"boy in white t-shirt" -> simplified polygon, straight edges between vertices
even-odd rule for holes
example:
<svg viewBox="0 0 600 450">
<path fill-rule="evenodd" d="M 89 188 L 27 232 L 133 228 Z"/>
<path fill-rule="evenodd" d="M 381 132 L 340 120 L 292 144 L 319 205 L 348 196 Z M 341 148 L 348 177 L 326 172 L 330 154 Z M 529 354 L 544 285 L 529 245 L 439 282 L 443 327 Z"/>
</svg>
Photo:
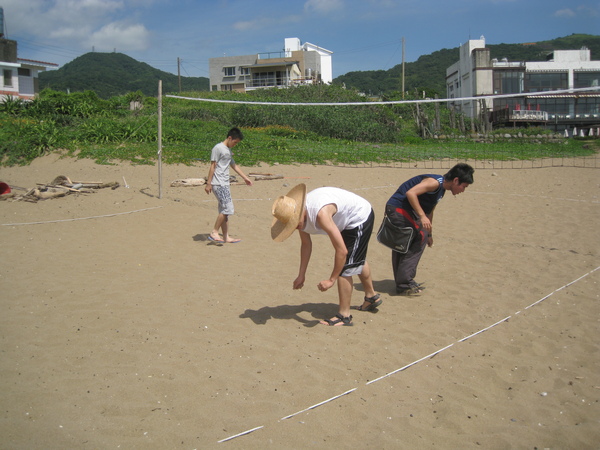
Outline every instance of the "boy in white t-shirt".
<svg viewBox="0 0 600 450">
<path fill-rule="evenodd" d="M 211 163 L 205 189 L 207 194 L 213 192 L 218 201 L 218 215 L 213 229 L 208 237 L 208 240 L 219 243 L 236 243 L 242 240 L 232 238 L 229 234 L 228 217 L 234 214 L 234 206 L 231 196 L 229 178 L 229 166 L 242 177 L 247 185 L 252 185 L 252 181 L 245 175 L 239 166 L 237 166 L 232 156 L 231 149 L 243 139 L 243 135 L 240 129 L 234 127 L 228 132 L 227 137 L 224 141 L 215 145 L 212 150 L 211 155 Z M 222 232 L 223 238 L 219 235 L 219 228 Z"/>
</svg>

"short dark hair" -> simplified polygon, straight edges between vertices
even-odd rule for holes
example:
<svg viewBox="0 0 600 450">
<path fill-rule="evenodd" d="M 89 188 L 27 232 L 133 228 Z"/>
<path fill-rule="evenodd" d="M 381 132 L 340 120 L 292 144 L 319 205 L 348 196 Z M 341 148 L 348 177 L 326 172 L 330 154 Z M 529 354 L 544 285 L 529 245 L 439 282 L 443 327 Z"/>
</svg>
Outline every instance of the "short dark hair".
<svg viewBox="0 0 600 450">
<path fill-rule="evenodd" d="M 448 181 L 454 180 L 455 178 L 459 178 L 459 183 L 463 183 L 472 184 L 474 181 L 473 175 L 475 170 L 468 164 L 464 163 L 458 163 L 453 167 L 444 175 L 444 179 Z"/>
<path fill-rule="evenodd" d="M 240 141 L 243 140 L 244 137 L 242 132 L 239 128 L 235 127 L 232 127 L 228 132 L 227 137 L 231 137 L 233 139 L 239 139 Z"/>
</svg>

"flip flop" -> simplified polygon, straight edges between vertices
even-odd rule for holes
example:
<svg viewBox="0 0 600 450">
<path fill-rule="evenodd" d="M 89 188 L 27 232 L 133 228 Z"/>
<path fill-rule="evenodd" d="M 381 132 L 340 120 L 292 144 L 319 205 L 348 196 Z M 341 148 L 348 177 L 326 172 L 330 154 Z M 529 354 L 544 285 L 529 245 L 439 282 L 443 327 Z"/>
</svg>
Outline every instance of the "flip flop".
<svg viewBox="0 0 600 450">
<path fill-rule="evenodd" d="M 216 239 L 209 235 L 207 239 L 212 242 L 219 243 L 224 243 L 224 241 L 220 239 Z"/>
<path fill-rule="evenodd" d="M 235 240 L 230 242 L 226 242 L 226 243 L 235 244 L 241 242 L 241 239 L 237 239 Z"/>
</svg>

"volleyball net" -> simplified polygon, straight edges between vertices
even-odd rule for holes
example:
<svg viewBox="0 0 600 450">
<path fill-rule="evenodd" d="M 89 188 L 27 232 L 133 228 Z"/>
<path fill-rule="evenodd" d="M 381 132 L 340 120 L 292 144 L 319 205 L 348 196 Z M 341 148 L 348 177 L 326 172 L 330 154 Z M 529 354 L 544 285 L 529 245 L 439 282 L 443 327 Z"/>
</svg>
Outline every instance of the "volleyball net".
<svg viewBox="0 0 600 450">
<path fill-rule="evenodd" d="M 277 102 L 188 97 L 176 95 L 164 96 L 175 101 L 213 105 L 217 104 L 232 111 L 231 126 L 240 126 L 247 137 L 252 137 L 253 130 L 262 130 L 261 151 L 268 152 L 268 161 L 250 144 L 244 150 L 246 161 L 238 161 L 243 165 L 253 165 L 257 162 L 288 164 L 295 163 L 324 164 L 359 167 L 371 167 L 375 166 L 442 169 L 451 167 L 459 161 L 465 161 L 477 168 L 600 167 L 596 142 L 600 141 L 600 93 L 597 87 L 528 93 L 482 96 L 447 99 L 429 98 L 390 101 L 332 102 Z M 573 107 L 569 115 L 545 112 L 548 102 L 570 99 L 575 102 L 581 98 L 592 99 L 579 108 L 584 112 L 579 115 Z M 402 132 L 390 125 L 399 116 L 411 114 L 412 135 L 397 139 L 397 134 Z M 572 139 L 590 141 L 590 145 L 578 145 L 580 152 L 574 152 L 570 143 Z M 337 145 L 323 145 L 324 135 L 337 138 Z M 306 129 L 317 126 L 323 127 L 323 133 L 305 133 Z M 492 130 L 490 118 L 504 123 L 503 127 Z M 470 115 L 456 113 L 457 109 L 465 112 L 465 105 L 473 110 Z M 506 106 L 490 111 L 492 103 Z M 381 138 L 370 141 L 370 132 Z M 203 113 L 197 112 L 197 118 L 202 121 Z M 386 114 L 378 114 L 381 108 L 386 108 Z M 415 138 L 414 128 L 418 129 L 420 136 Z M 380 137 L 389 132 L 392 139 Z"/>
</svg>

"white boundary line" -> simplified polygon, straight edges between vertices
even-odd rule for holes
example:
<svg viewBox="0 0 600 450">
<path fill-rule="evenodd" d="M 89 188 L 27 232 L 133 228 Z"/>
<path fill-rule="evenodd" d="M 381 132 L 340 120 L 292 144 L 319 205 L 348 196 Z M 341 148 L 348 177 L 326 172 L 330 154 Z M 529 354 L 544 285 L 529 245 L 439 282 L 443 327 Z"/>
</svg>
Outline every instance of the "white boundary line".
<svg viewBox="0 0 600 450">
<path fill-rule="evenodd" d="M 415 361 L 375 379 L 368 382 L 364 385 L 366 386 L 386 378 L 396 373 L 403 371 L 412 366 L 424 360 L 429 359 L 446 350 L 454 346 L 455 343 L 461 343 L 494 327 L 509 320 L 513 316 L 508 316 L 490 325 L 455 342 Z M 554 294 L 568 287 L 599 270 L 599 266 L 574 280 L 564 285 L 547 295 L 526 307 L 528 309 L 540 303 L 550 297 Z M 288 419 L 302 413 L 318 407 L 340 398 L 357 390 L 359 388 L 354 388 L 350 390 L 297 412 L 281 418 L 280 421 Z M 220 443 L 248 434 L 264 427 L 263 425 L 218 441 Z M 513 315 L 517 315 L 522 311 L 518 311 Z"/>
<path fill-rule="evenodd" d="M 82 220 L 86 220 L 99 218 L 112 217 L 122 215 L 129 214 L 151 210 L 161 208 L 164 206 L 157 206 L 154 207 L 137 210 L 119 213 L 110 214 L 104 215 L 79 218 L 66 219 L 58 220 L 47 221 L 24 223 L 16 223 L 0 224 L 3 226 L 12 226 L 29 225 L 42 224 L 57 223 L 75 221 Z"/>
<path fill-rule="evenodd" d="M 237 434 L 224 439 L 218 441 L 218 443 L 226 442 L 227 441 L 244 435 L 249 434 L 255 431 L 264 427 L 265 426 L 260 426 Z"/>
<path fill-rule="evenodd" d="M 456 342 L 463 342 L 469 339 L 474 336 L 486 331 L 491 328 L 501 323 L 509 320 L 512 316 L 507 316 L 506 318 L 502 319 L 495 323 L 472 334 L 463 338 Z"/>
<path fill-rule="evenodd" d="M 290 415 L 284 417 L 279 420 L 284 420 L 288 419 L 297 415 L 325 404 L 337 399 L 350 393 L 356 390 L 358 388 L 353 388 L 343 393 L 333 397 L 329 399 L 316 404 L 297 412 Z"/>
<path fill-rule="evenodd" d="M 447 346 L 430 354 L 415 361 L 402 367 L 391 372 L 376 379 L 370 381 L 365 384 L 368 385 L 374 383 L 390 376 L 396 373 L 404 370 L 424 360 L 432 357 L 453 346 L 455 344 L 451 344 Z"/>
</svg>

